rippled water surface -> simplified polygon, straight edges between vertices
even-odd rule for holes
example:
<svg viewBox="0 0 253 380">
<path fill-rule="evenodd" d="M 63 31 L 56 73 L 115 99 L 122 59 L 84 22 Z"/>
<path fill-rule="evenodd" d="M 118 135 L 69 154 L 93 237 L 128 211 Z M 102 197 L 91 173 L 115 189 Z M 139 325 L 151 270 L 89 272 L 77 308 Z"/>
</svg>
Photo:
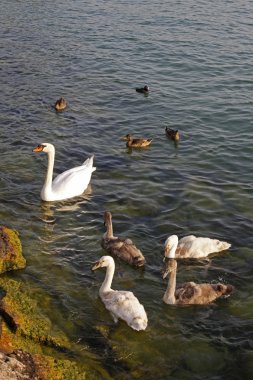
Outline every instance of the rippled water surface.
<svg viewBox="0 0 253 380">
<path fill-rule="evenodd" d="M 25 281 L 32 287 L 42 289 L 51 300 L 45 312 L 69 337 L 76 347 L 73 354 L 77 360 L 86 361 L 88 349 L 113 379 L 253 379 L 253 316 L 253 254 L 252 117 L 253 113 L 252 46 L 252 1 L 163 1 L 157 0 L 121 1 L 32 1 L 2 0 L 0 17 L 1 33 L 0 66 L 1 177 L 0 182 L 1 204 L 0 211 L 1 223 L 19 230 L 28 264 L 26 269 L 12 275 Z M 234 295 L 211 306 L 182 308 L 166 305 L 161 301 L 167 284 L 161 277 L 164 240 L 173 233 L 181 236 L 192 234 L 219 238 L 231 242 L 233 247 L 227 252 L 213 257 L 209 263 L 201 261 L 179 264 L 177 281 L 218 282 L 230 283 L 236 287 Z M 99 242 L 104 232 L 103 214 L 105 209 L 112 211 L 115 235 L 128 235 L 144 253 L 147 263 L 144 271 L 136 270 L 117 260 L 113 288 L 132 290 L 146 308 L 150 324 L 145 332 L 137 333 L 122 322 L 116 325 L 98 297 L 99 287 L 105 275 L 102 270 L 94 275 L 90 271 L 90 264 L 104 254 Z M 52 142 L 56 148 L 55 174 L 78 165 L 93 153 L 97 169 L 93 174 L 89 189 L 83 196 L 62 202 L 44 203 L 39 199 L 48 161 L 46 155 L 32 153 L 32 149 L 40 142 Z M 120 138 L 127 133 L 154 139 L 149 149 L 129 152 Z M 181 138 L 177 146 L 164 135 L 165 125 L 179 130 Z M 67 110 L 57 114 L 52 106 L 61 95 L 69 101 Z M 148 84 L 152 90 L 148 96 L 136 93 L 135 87 Z"/>
</svg>

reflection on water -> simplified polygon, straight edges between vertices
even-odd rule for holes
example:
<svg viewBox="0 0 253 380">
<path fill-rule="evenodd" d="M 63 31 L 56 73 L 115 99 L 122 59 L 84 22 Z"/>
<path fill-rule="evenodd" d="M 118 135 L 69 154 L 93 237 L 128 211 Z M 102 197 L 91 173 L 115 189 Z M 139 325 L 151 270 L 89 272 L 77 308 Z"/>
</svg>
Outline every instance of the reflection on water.
<svg viewBox="0 0 253 380">
<path fill-rule="evenodd" d="M 66 251 L 69 244 L 62 244 L 63 241 L 67 239 L 71 241 L 72 237 L 76 236 L 76 231 L 72 231 L 72 227 L 68 232 L 59 230 L 58 225 L 61 223 L 58 223 L 59 219 L 64 219 L 61 213 L 74 214 L 79 210 L 84 209 L 86 204 L 91 200 L 92 194 L 92 189 L 90 184 L 83 195 L 74 198 L 56 202 L 41 202 L 41 215 L 39 219 L 44 223 L 40 236 L 37 237 L 42 243 L 41 252 L 45 254 L 60 254 L 61 251 Z M 51 247 L 51 243 L 55 243 L 59 242 L 60 246 L 56 247 Z"/>
<path fill-rule="evenodd" d="M 91 184 L 89 184 L 89 185 L 85 191 L 85 193 L 79 196 L 74 198 L 61 201 L 53 202 L 42 202 L 41 205 L 41 215 L 42 213 L 41 220 L 47 223 L 53 223 L 57 220 L 54 217 L 55 210 L 57 212 L 63 212 L 76 211 L 81 208 L 84 205 L 91 199 L 92 191 Z"/>
</svg>

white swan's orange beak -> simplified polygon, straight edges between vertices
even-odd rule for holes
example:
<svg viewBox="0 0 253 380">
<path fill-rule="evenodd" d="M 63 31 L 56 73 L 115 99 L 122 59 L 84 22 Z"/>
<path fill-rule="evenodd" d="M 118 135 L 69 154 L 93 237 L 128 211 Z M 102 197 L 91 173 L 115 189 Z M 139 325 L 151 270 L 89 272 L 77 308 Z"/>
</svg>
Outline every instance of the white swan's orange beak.
<svg viewBox="0 0 253 380">
<path fill-rule="evenodd" d="M 40 144 L 31 151 L 36 152 L 38 152 L 43 151 L 43 150 L 45 146 L 41 144 Z"/>
</svg>

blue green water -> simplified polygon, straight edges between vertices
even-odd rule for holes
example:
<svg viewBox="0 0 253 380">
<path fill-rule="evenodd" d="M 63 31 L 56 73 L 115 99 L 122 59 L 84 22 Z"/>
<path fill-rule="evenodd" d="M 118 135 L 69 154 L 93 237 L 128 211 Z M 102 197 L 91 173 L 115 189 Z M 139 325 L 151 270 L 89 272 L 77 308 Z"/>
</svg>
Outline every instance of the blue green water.
<svg viewBox="0 0 253 380">
<path fill-rule="evenodd" d="M 46 314 L 78 345 L 74 354 L 85 361 L 85 348 L 89 349 L 114 379 L 253 379 L 253 314 L 253 249 L 252 122 L 253 111 L 252 48 L 252 1 L 144 1 L 82 0 L 54 2 L 2 0 L 0 16 L 1 43 L 0 56 L 0 102 L 1 202 L 0 213 L 1 223 L 19 231 L 28 265 L 26 269 L 14 274 L 32 287 L 41 288 L 52 299 Z M 191 234 L 213 237 L 228 241 L 233 245 L 228 252 L 215 256 L 208 265 L 202 261 L 181 264 L 178 269 L 178 281 L 215 282 L 220 281 L 233 284 L 237 290 L 229 299 L 218 301 L 215 306 L 178 308 L 163 304 L 162 299 L 167 283 L 161 277 L 163 248 L 166 237 L 175 233 L 181 236 Z M 104 276 L 102 271 L 95 274 L 90 273 L 90 264 L 104 254 L 99 242 L 104 232 L 103 213 L 105 209 L 112 211 L 115 235 L 129 236 L 144 253 L 147 263 L 144 273 L 117 261 L 113 288 L 132 290 L 145 307 L 149 320 L 148 330 L 141 333 L 134 332 L 122 322 L 116 325 L 98 297 L 98 290 Z M 55 174 L 78 165 L 93 153 L 97 170 L 93 173 L 90 187 L 83 196 L 71 200 L 46 204 L 39 198 L 47 166 L 46 155 L 32 153 L 32 149 L 40 142 L 52 142 L 56 148 Z M 129 152 L 120 138 L 127 133 L 154 139 L 149 149 Z M 177 146 L 165 136 L 165 125 L 179 130 L 181 138 Z M 57 114 L 52 106 L 61 95 L 69 102 L 66 111 Z M 148 96 L 136 93 L 135 88 L 148 84 L 151 90 Z M 106 331 L 105 343 L 101 344 L 101 329 Z"/>
</svg>

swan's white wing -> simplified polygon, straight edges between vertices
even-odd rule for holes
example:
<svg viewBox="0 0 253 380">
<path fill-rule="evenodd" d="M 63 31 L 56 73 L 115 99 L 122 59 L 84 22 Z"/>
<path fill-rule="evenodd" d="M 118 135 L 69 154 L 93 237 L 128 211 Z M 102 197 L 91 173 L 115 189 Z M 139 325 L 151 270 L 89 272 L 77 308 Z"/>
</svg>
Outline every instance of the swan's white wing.
<svg viewBox="0 0 253 380">
<path fill-rule="evenodd" d="M 231 246 L 229 243 L 205 237 L 197 237 L 193 235 L 189 235 L 179 240 L 178 246 L 176 252 L 177 257 L 191 257 L 196 258 L 205 257 L 212 253 L 221 251 L 227 249 Z"/>
<path fill-rule="evenodd" d="M 79 172 L 80 174 L 81 175 L 87 173 L 93 172 L 97 168 L 93 167 L 93 160 L 94 156 L 92 156 L 86 160 L 83 164 L 77 167 L 75 167 L 65 171 L 57 176 L 53 181 L 53 184 L 56 185 L 64 181 L 68 181 L 68 178 L 71 178 L 72 174 L 75 173 L 78 175 Z"/>
<path fill-rule="evenodd" d="M 54 195 L 62 197 L 60 199 L 76 196 L 82 194 L 87 187 L 90 181 L 92 172 L 97 169 L 92 166 L 93 162 L 93 155 L 91 158 L 87 159 L 83 165 L 70 169 L 60 174 L 53 180 L 52 187 L 52 191 Z"/>
<path fill-rule="evenodd" d="M 102 295 L 101 297 L 106 307 L 112 314 L 125 321 L 131 327 L 136 330 L 144 330 L 147 326 L 147 316 L 143 306 L 134 295 L 132 292 L 126 291 L 112 291 Z"/>
<path fill-rule="evenodd" d="M 195 235 L 189 235 L 184 237 L 183 237 L 179 240 L 179 244 L 182 243 L 189 243 L 195 241 L 196 237 Z"/>
</svg>

